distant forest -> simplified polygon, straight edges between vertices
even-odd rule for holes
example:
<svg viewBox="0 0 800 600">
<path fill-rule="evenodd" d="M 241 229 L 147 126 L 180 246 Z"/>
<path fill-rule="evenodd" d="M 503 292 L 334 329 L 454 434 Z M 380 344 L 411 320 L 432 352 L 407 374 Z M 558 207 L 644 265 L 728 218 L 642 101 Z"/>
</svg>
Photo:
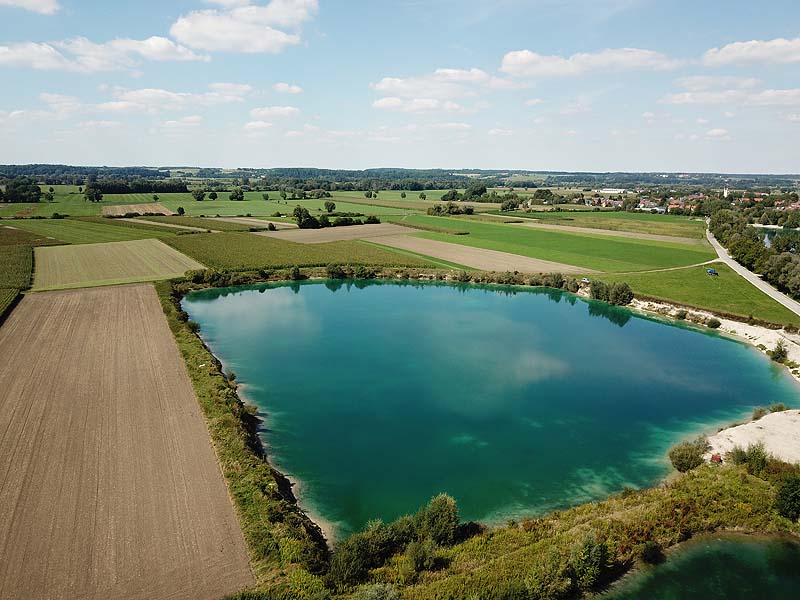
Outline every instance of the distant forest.
<svg viewBox="0 0 800 600">
<path fill-rule="evenodd" d="M 420 191 L 438 189 L 465 188 L 477 179 L 488 187 L 536 188 L 541 187 L 566 187 L 579 189 L 655 187 L 698 188 L 720 188 L 726 186 L 736 189 L 754 190 L 779 188 L 785 191 L 796 189 L 800 180 L 800 175 L 727 174 L 707 173 L 606 173 L 462 169 L 458 170 L 385 168 L 361 170 L 341 170 L 306 168 L 230 169 L 179 167 L 121 167 L 33 164 L 28 165 L 0 165 L 0 178 L 7 180 L 19 177 L 32 177 L 47 185 L 63 184 L 82 185 L 88 180 L 96 181 L 104 193 L 184 191 L 190 186 L 223 189 L 231 185 L 254 189 L 275 190 L 287 189 L 341 191 L 392 190 Z"/>
</svg>

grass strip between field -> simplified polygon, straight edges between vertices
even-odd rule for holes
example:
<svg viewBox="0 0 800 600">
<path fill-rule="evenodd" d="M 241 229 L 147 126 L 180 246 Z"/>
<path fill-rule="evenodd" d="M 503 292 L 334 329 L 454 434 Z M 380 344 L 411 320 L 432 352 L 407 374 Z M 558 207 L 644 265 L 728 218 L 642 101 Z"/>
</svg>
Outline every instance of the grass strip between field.
<svg viewBox="0 0 800 600">
<path fill-rule="evenodd" d="M 238 515 L 251 560 L 251 564 L 258 583 L 264 585 L 269 583 L 285 585 L 289 589 L 322 589 L 322 582 L 310 572 L 322 572 L 327 566 L 327 550 L 319 528 L 296 506 L 287 480 L 267 463 L 257 437 L 245 424 L 254 421 L 237 396 L 235 387 L 223 374 L 219 363 L 192 329 L 179 306 L 181 294 L 175 292 L 172 280 L 154 284 L 169 325 L 184 360 L 198 400 L 205 416 L 211 438 Z"/>
<path fill-rule="evenodd" d="M 441 267 L 447 269 L 456 269 L 468 271 L 474 270 L 473 268 L 455 263 L 432 257 L 422 254 L 403 249 L 389 247 L 378 243 L 367 240 L 361 240 L 360 243 L 367 244 L 372 246 L 399 254 L 421 259 L 429 263 L 434 266 Z"/>
</svg>

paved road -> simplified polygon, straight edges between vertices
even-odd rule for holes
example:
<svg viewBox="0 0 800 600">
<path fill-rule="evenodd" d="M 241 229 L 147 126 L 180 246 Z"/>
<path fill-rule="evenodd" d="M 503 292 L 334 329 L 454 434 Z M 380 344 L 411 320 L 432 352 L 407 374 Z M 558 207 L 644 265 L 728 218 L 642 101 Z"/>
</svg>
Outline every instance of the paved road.
<svg viewBox="0 0 800 600">
<path fill-rule="evenodd" d="M 800 316 L 800 303 L 780 292 L 769 284 L 764 281 L 757 275 L 746 268 L 734 260 L 715 238 L 711 232 L 707 230 L 706 234 L 709 241 L 721 260 L 744 278 L 766 294 L 796 314 Z"/>
</svg>

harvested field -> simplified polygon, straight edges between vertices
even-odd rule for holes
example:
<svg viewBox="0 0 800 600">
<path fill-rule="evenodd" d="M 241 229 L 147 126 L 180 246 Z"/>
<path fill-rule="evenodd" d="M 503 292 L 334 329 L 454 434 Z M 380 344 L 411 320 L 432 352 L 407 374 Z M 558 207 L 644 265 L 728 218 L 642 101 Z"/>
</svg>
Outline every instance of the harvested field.
<svg viewBox="0 0 800 600">
<path fill-rule="evenodd" d="M 27 295 L 0 329 L 0 349 L 5 361 L 0 376 L 0 454 L 4 457 L 0 487 L 0 598 L 72 599 L 216 599 L 253 583 L 242 535 L 186 370 L 152 286 L 140 285 L 99 289 Z"/>
<path fill-rule="evenodd" d="M 86 287 L 167 279 L 182 276 L 187 270 L 204 269 L 203 265 L 157 240 L 146 239 L 136 241 L 37 248 L 35 256 L 34 291 Z"/>
<path fill-rule="evenodd" d="M 209 230 L 205 229 L 172 223 L 165 223 L 136 218 L 124 218 L 122 219 L 115 219 L 119 221 L 148 225 L 159 227 L 175 229 L 198 232 L 205 232 Z"/>
<path fill-rule="evenodd" d="M 291 229 L 297 229 L 297 225 L 293 223 L 279 221 L 242 217 L 215 217 L 214 220 L 229 223 L 234 223 L 248 226 L 249 227 L 267 227 L 271 222 L 278 230 Z"/>
<path fill-rule="evenodd" d="M 11 226 L 2 226 L 0 229 L 0 246 L 14 246 L 25 245 L 29 246 L 48 245 L 55 245 L 63 243 L 58 240 L 46 236 L 42 236 L 22 229 Z"/>
<path fill-rule="evenodd" d="M 486 271 L 517 271 L 531 273 L 559 272 L 563 274 L 586 273 L 587 269 L 555 262 L 526 257 L 508 253 L 466 246 L 422 238 L 402 235 L 371 238 L 371 242 L 436 258 L 450 262 Z"/>
<path fill-rule="evenodd" d="M 703 246 L 707 243 L 702 239 L 666 235 L 642 233 L 626 231 L 596 229 L 583 227 L 532 222 L 515 223 L 516 226 L 547 230 L 607 236 L 676 243 L 690 245 L 696 245 Z"/>
<path fill-rule="evenodd" d="M 176 213 L 158 203 L 150 204 L 136 204 L 124 205 L 102 206 L 102 216 L 123 216 L 127 214 L 145 214 L 149 213 L 153 214 L 172 215 Z"/>
<path fill-rule="evenodd" d="M 374 238 L 413 233 L 412 229 L 389 223 L 332 227 L 318 229 L 300 229 L 271 232 L 259 232 L 258 235 L 306 244 L 314 244 L 338 241 L 357 240 L 366 240 Z"/>
</svg>

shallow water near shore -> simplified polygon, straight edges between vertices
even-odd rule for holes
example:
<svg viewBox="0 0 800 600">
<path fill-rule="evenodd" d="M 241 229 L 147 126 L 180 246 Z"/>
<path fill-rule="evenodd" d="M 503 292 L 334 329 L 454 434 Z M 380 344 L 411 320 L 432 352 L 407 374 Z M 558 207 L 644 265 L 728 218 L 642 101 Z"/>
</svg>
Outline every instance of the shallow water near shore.
<svg viewBox="0 0 800 600">
<path fill-rule="evenodd" d="M 768 598 L 772 600 L 788 600 L 797 598 L 800 587 L 800 541 L 788 539 L 753 538 L 742 536 L 715 536 L 688 542 L 674 552 L 664 564 L 646 568 L 630 575 L 601 597 L 605 600 L 631 600 L 643 598 L 658 600 L 748 600 L 758 598 Z"/>
<path fill-rule="evenodd" d="M 666 451 L 682 438 L 748 418 L 754 406 L 782 402 L 797 407 L 798 387 L 791 377 L 750 346 L 710 333 L 657 321 L 617 308 L 544 289 L 409 283 L 328 281 L 264 285 L 199 291 L 184 298 L 184 308 L 201 326 L 201 335 L 220 360 L 246 386 L 247 400 L 257 405 L 265 417 L 262 435 L 274 464 L 302 483 L 300 502 L 336 526 L 342 536 L 376 518 L 390 520 L 415 510 L 437 493 L 446 492 L 457 498 L 463 518 L 496 522 L 603 498 L 628 486 L 650 486 L 669 472 Z"/>
</svg>

